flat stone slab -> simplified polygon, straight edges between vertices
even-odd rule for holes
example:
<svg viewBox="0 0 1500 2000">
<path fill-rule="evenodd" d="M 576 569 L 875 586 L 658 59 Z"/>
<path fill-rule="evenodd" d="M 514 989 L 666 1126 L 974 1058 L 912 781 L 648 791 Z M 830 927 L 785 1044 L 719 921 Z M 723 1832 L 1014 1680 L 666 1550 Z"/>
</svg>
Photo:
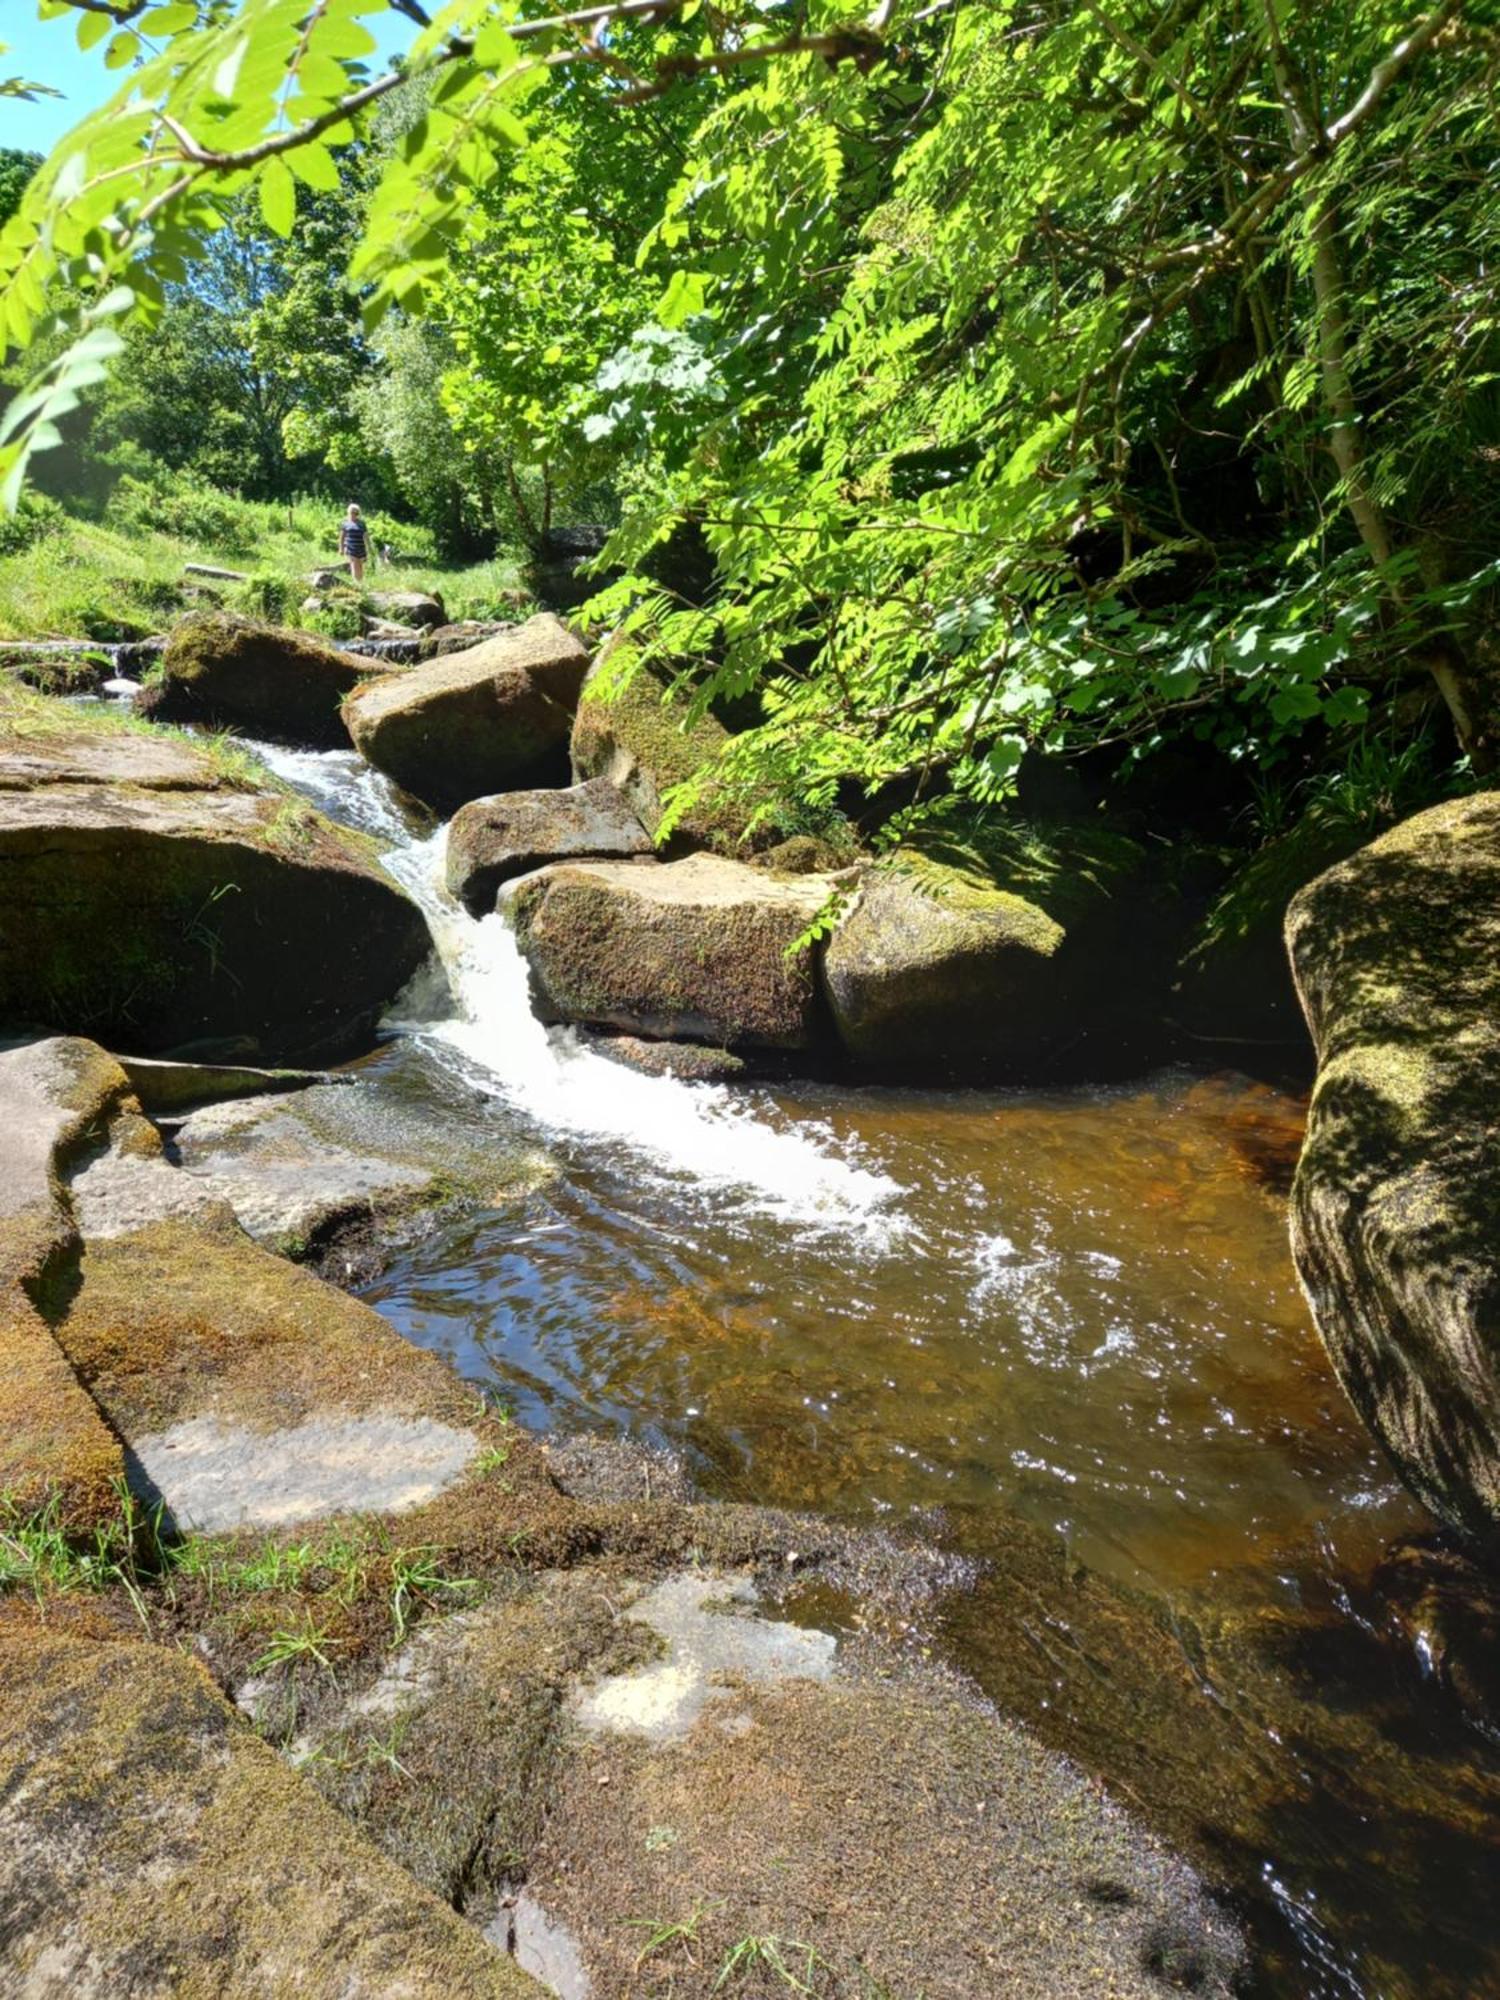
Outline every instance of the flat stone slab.
<svg viewBox="0 0 1500 2000">
<path fill-rule="evenodd" d="M 543 2000 L 544 1989 L 363 1837 L 238 1718 L 199 1666 L 178 1650 L 139 1643 L 99 1644 L 12 1619 L 0 1634 L 0 1990 L 20 2000 L 168 2000 L 168 1996 L 334 1996 L 346 2000 Z"/>
<path fill-rule="evenodd" d="M 44 1273 L 75 1241 L 75 1227 L 61 1182 L 61 1165 L 95 1122 L 109 1118 L 126 1086 L 120 1069 L 91 1042 L 56 1036 L 0 1050 L 0 1303 L 0 1490 L 27 1511 L 54 1503 L 69 1526 L 80 1527 L 111 1512 L 123 1462 L 119 1446 L 78 1381 L 35 1303 Z"/>
<path fill-rule="evenodd" d="M 86 1241 L 79 1284 L 55 1333 L 58 1344 L 125 1447 L 140 1484 L 153 1486 L 179 1524 L 207 1530 L 415 1506 L 460 1476 L 475 1451 L 473 1395 L 438 1357 L 413 1347 L 371 1309 L 248 1239 L 221 1205 L 203 1214 Z"/>
<path fill-rule="evenodd" d="M 213 1534 L 242 1527 L 278 1527 L 326 1515 L 355 1511 L 399 1512 L 433 1498 L 466 1468 L 478 1447 L 472 1433 L 432 1420 L 381 1413 L 364 1416 L 319 1419 L 270 1433 L 227 1424 L 214 1417 L 198 1417 L 133 1441 L 132 1483 L 147 1497 L 160 1499 L 179 1528 Z"/>
<path fill-rule="evenodd" d="M 630 1621 L 648 1626 L 666 1645 L 665 1657 L 631 1673 L 612 1676 L 575 1696 L 574 1714 L 590 1732 L 641 1736 L 659 1743 L 687 1735 L 709 1701 L 727 1684 L 770 1684 L 788 1679 L 829 1680 L 834 1670 L 837 1643 L 829 1634 L 753 1615 L 756 1594 L 748 1581 L 691 1571 L 664 1580 L 629 1608 Z"/>
</svg>

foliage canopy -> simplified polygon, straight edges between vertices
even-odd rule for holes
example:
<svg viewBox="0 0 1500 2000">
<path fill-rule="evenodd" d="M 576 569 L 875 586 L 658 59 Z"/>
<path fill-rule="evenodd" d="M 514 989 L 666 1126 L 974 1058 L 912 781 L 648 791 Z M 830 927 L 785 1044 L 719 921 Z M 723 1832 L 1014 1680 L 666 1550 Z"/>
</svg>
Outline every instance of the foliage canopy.
<svg viewBox="0 0 1500 2000">
<path fill-rule="evenodd" d="M 730 11 L 693 0 L 621 0 L 546 17 L 513 0 L 167 0 L 37 0 L 121 73 L 115 96 L 57 148 L 0 234 L 4 339 L 44 362 L 0 428 L 0 472 L 14 498 L 26 463 L 139 327 L 161 329 L 170 294 L 247 203 L 271 237 L 291 242 L 309 202 L 347 200 L 348 159 L 368 150 L 375 108 L 404 94 L 409 110 L 365 172 L 347 278 L 371 336 L 425 321 L 455 442 L 502 468 L 509 500 L 532 538 L 606 482 L 621 515 L 597 612 L 625 629 L 618 662 L 669 661 L 700 703 L 751 700 L 754 724 L 729 750 L 730 777 L 789 785 L 815 805 L 864 793 L 901 824 L 950 800 L 1002 798 L 1030 746 L 1136 758 L 1170 740 L 1271 764 L 1299 739 L 1401 727 L 1439 697 L 1476 769 L 1500 751 L 1500 706 L 1485 637 L 1500 576 L 1496 145 L 1500 29 L 1479 0 L 888 0 L 857 18 L 833 0 L 764 0 Z M 368 20 L 394 11 L 413 27 L 404 65 L 373 74 Z M 688 581 L 668 555 L 687 533 L 710 559 Z M 73 327 L 60 352 L 50 342 L 59 304 Z"/>
</svg>

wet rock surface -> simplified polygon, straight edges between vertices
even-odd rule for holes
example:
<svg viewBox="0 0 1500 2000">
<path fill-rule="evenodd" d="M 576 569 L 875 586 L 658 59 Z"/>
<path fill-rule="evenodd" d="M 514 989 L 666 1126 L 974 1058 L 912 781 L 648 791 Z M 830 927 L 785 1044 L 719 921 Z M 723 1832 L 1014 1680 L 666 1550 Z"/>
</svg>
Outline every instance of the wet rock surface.
<svg viewBox="0 0 1500 2000">
<path fill-rule="evenodd" d="M 823 1016 L 812 954 L 788 952 L 829 898 L 831 883 L 819 876 L 776 878 L 720 857 L 697 855 L 669 864 L 617 862 L 558 864 L 523 879 L 506 901 L 530 969 L 537 1011 L 544 1020 L 590 1024 L 650 1038 L 706 1042 L 722 1048 L 808 1049 L 818 1041 Z"/>
<path fill-rule="evenodd" d="M 107 716 L 85 722 L 66 712 L 19 719 L 0 707 L 0 1023 L 89 1032 L 132 1053 L 152 1054 L 207 1036 L 230 1035 L 271 1061 L 345 1054 L 366 1036 L 383 1006 L 424 960 L 431 942 L 419 910 L 382 874 L 368 845 L 256 778 L 255 772 L 179 741 L 138 736 Z"/>
<path fill-rule="evenodd" d="M 1286 937 L 1320 1065 L 1293 1194 L 1293 1248 L 1317 1323 L 1347 1393 L 1412 1490 L 1441 1520 L 1492 1549 L 1500 1539 L 1500 1270 L 1495 1219 L 1500 1210 L 1500 1141 L 1494 1117 L 1500 1090 L 1500 795 L 1487 793 L 1432 808 L 1403 823 L 1312 883 L 1291 904 Z"/>
<path fill-rule="evenodd" d="M 256 736 L 323 749 L 348 744 L 348 735 L 340 716 L 340 702 L 373 670 L 312 635 L 267 625 L 227 612 L 210 612 L 186 618 L 171 632 L 162 661 L 162 676 L 144 690 L 137 702 L 137 712 L 159 722 L 200 723 L 238 728 Z"/>
<path fill-rule="evenodd" d="M 573 710 L 589 661 L 580 642 L 559 619 L 543 614 L 467 650 L 436 659 L 360 688 L 346 702 L 343 716 L 361 754 L 407 792 L 440 811 L 451 812 L 467 801 L 503 790 L 545 784 L 563 776 Z"/>
<path fill-rule="evenodd" d="M 651 854 L 652 842 L 624 796 L 606 780 L 596 779 L 579 785 L 548 791 L 510 793 L 469 802 L 454 817 L 447 832 L 446 875 L 448 890 L 476 917 L 493 911 L 499 887 L 510 879 L 558 859 L 623 858 Z"/>
</svg>

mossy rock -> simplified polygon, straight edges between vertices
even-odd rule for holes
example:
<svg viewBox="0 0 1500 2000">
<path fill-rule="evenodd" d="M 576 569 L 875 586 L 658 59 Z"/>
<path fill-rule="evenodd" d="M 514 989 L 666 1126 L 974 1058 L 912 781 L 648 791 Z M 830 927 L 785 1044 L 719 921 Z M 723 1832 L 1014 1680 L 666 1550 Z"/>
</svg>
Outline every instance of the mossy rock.
<svg viewBox="0 0 1500 2000">
<path fill-rule="evenodd" d="M 230 758 L 107 720 L 83 723 L 72 711 L 34 699 L 0 710 L 0 1022 L 85 1034 L 135 1054 L 151 1054 L 206 1040 L 227 1039 L 272 1062 L 327 1059 L 361 1046 L 382 1010 L 425 958 L 430 942 L 420 911 L 381 873 L 371 848 Z"/>
<path fill-rule="evenodd" d="M 206 1213 L 88 1241 L 80 1263 L 76 1291 L 56 1325 L 58 1345 L 179 1526 L 217 1531 L 247 1524 L 269 1527 L 343 1512 L 397 1513 L 426 1503 L 461 1474 L 479 1447 L 470 1427 L 475 1403 L 441 1359 L 406 1342 L 376 1312 L 246 1238 L 227 1214 Z"/>
<path fill-rule="evenodd" d="M 711 711 L 691 718 L 686 696 L 673 696 L 668 678 L 653 667 L 640 667 L 616 689 L 610 651 L 607 647 L 584 685 L 572 731 L 571 754 L 575 782 L 605 778 L 623 793 L 654 839 L 663 822 L 665 795 L 716 762 L 730 740 L 730 731 Z M 805 810 L 762 790 L 748 796 L 733 793 L 719 780 L 710 778 L 695 804 L 677 819 L 665 852 L 676 855 L 701 849 L 743 858 L 773 847 L 804 828 Z"/>
<path fill-rule="evenodd" d="M 347 746 L 349 739 L 339 711 L 342 700 L 372 671 L 367 663 L 358 662 L 308 633 L 286 630 L 228 612 L 197 613 L 178 624 L 168 638 L 161 675 L 139 698 L 138 711 L 154 720 L 229 727 L 274 740 L 320 748 Z"/>
<path fill-rule="evenodd" d="M 76 1377 L 39 1307 L 54 1273 L 74 1249 L 74 1229 L 59 1179 L 66 1162 L 87 1144 L 128 1094 L 128 1080 L 103 1051 L 86 1042 L 51 1038 L 0 1050 L 0 1130 L 4 1130 L 5 1172 L 0 1178 L 0 1496 L 22 1516 L 52 1511 L 60 1525 L 76 1531 L 111 1514 L 125 1466 L 120 1446 Z"/>
<path fill-rule="evenodd" d="M 821 1039 L 823 1024 L 814 953 L 790 951 L 828 898 L 832 884 L 824 877 L 775 878 L 723 857 L 697 854 L 675 862 L 590 862 L 550 866 L 521 880 L 508 904 L 531 974 L 534 1002 L 542 1020 L 586 1024 L 650 1038 L 708 1043 L 716 1048 L 809 1049 Z"/>
<path fill-rule="evenodd" d="M 398 785 L 439 812 L 451 813 L 468 801 L 495 793 L 557 783 L 566 777 L 566 750 L 575 706 L 588 666 L 588 655 L 578 639 L 557 618 L 543 614 L 464 651 L 437 658 L 364 685 L 345 703 L 344 718 L 358 750 Z"/>
<path fill-rule="evenodd" d="M 1161 972 L 1162 903 L 1145 878 L 1143 850 L 1125 837 L 1090 826 L 1042 828 L 1015 822 L 969 835 L 928 831 L 891 861 L 869 868 L 824 954 L 825 982 L 838 1035 L 853 1060 L 870 1071 L 972 1077 L 1044 1075 L 1062 1067 L 1110 1067 L 1150 1021 Z"/>
<path fill-rule="evenodd" d="M 493 2000 L 541 2000 L 543 1990 L 451 1909 L 382 1855 L 244 1723 L 186 1651 L 140 1643 L 105 1643 L 64 1635 L 38 1622 L 8 1621 L 0 1633 L 0 1986 L 13 1993 L 239 1995 L 338 1993 L 352 2000 L 439 2000 L 458 1993 Z"/>
<path fill-rule="evenodd" d="M 1314 881 L 1295 898 L 1287 915 L 1286 940 L 1318 1057 L 1318 1073 L 1293 1194 L 1293 1248 L 1321 1334 L 1348 1395 L 1411 1489 L 1439 1518 L 1491 1550 L 1500 1547 L 1500 1025 L 1500 794 L 1492 792 L 1430 808 L 1399 825 Z"/>
</svg>

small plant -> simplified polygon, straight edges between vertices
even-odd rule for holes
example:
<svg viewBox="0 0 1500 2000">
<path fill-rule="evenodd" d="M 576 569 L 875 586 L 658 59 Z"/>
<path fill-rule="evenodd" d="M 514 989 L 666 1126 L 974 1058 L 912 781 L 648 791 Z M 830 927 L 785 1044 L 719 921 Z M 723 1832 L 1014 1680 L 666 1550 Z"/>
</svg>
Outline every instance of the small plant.
<svg viewBox="0 0 1500 2000">
<path fill-rule="evenodd" d="M 97 1594 L 123 1589 L 147 1633 L 152 1629 L 144 1589 L 160 1572 L 164 1562 L 161 1509 L 146 1510 L 121 1480 L 116 1487 L 116 1514 L 81 1533 L 68 1530 L 56 1495 L 51 1495 L 41 1508 L 26 1510 L 10 1494 L 0 1494 L 0 1592 L 28 1589 L 40 1605 L 49 1595 L 71 1592 Z"/>
<path fill-rule="evenodd" d="M 681 1951 L 692 1966 L 698 1963 L 697 1948 L 701 1942 L 701 1925 L 718 1905 L 695 1905 L 691 1915 L 683 1920 L 628 1919 L 629 1928 L 645 1931 L 646 1936 L 634 1963 L 634 1969 L 638 1971 L 650 1961 L 674 1950 Z"/>
<path fill-rule="evenodd" d="M 314 1627 L 310 1620 L 302 1630 L 279 1629 L 273 1633 L 266 1647 L 252 1664 L 251 1672 L 256 1675 L 284 1665 L 295 1667 L 308 1660 L 329 1671 L 333 1665 L 328 1653 L 337 1643 L 326 1629 Z"/>
<path fill-rule="evenodd" d="M 791 1991 L 803 1995 L 815 1995 L 816 1989 L 812 1982 L 827 1964 L 813 1946 L 768 1935 L 752 1934 L 742 1938 L 729 1947 L 723 1958 L 711 1992 L 717 1993 L 757 1972 L 766 1972 Z M 801 1977 L 788 1961 L 790 1957 L 801 1961 Z"/>
<path fill-rule="evenodd" d="M 444 1594 L 462 1595 L 478 1588 L 477 1580 L 469 1578 L 451 1578 L 445 1575 L 440 1564 L 441 1550 L 431 1545 L 399 1550 L 391 1556 L 391 1585 L 390 1608 L 395 1639 L 398 1644 L 404 1640 L 415 1612 L 430 1607 Z"/>
<path fill-rule="evenodd" d="M 397 1776 L 407 1779 L 411 1774 L 399 1760 L 399 1752 L 409 1728 L 409 1718 L 393 1723 L 384 1738 L 371 1733 L 366 1737 L 364 1760 L 366 1764 L 384 1766 Z"/>
</svg>

